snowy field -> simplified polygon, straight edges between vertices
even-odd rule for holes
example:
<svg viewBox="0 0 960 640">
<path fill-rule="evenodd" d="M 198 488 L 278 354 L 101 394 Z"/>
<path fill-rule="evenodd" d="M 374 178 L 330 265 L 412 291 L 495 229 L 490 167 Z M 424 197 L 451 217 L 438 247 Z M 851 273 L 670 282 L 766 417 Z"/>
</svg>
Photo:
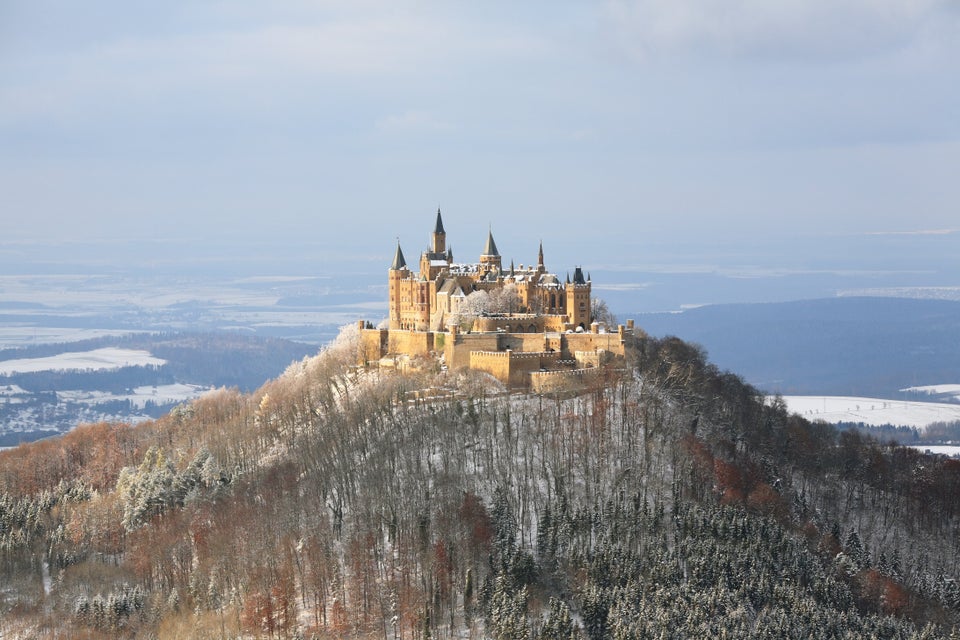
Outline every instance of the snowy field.
<svg viewBox="0 0 960 640">
<path fill-rule="evenodd" d="M 23 347 L 42 344 L 73 342 L 110 336 L 124 336 L 135 332 L 131 330 L 86 329 L 71 327 L 48 327 L 25 324 L 9 323 L 0 326 L 0 347 Z"/>
<path fill-rule="evenodd" d="M 942 384 L 940 385 L 935 385 L 912 387 L 902 389 L 901 391 L 910 393 L 925 394 L 935 399 L 942 399 L 940 400 L 952 399 L 960 401 L 960 384 Z"/>
<path fill-rule="evenodd" d="M 94 405 L 110 401 L 130 401 L 131 405 L 138 409 L 143 409 L 148 401 L 158 405 L 185 402 L 198 397 L 211 388 L 202 386 L 190 384 L 168 384 L 170 385 L 143 386 L 134 388 L 130 394 L 112 394 L 100 391 L 85 391 L 73 390 L 56 392 L 59 400 L 82 404 Z"/>
<path fill-rule="evenodd" d="M 148 351 L 117 348 L 103 348 L 84 352 L 68 352 L 48 357 L 0 361 L 0 375 L 9 375 L 15 373 L 30 373 L 42 371 L 83 370 L 108 370 L 131 366 L 163 366 L 167 361 L 152 356 Z"/>
<path fill-rule="evenodd" d="M 860 397 L 824 396 L 784 396 L 788 409 L 810 420 L 822 420 L 829 423 L 847 422 L 862 423 L 873 426 L 888 424 L 921 428 L 935 422 L 945 422 L 960 421 L 960 405 L 943 403 L 907 401 Z"/>
</svg>

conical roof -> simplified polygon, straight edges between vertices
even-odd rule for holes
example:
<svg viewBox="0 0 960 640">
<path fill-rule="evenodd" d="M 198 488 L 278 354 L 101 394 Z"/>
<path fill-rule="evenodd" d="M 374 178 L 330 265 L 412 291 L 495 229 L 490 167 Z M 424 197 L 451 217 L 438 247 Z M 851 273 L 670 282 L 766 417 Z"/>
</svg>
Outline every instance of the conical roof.
<svg viewBox="0 0 960 640">
<path fill-rule="evenodd" d="M 488 231 L 488 237 L 482 255 L 485 256 L 495 256 L 499 257 L 499 253 L 493 238 L 492 231 Z"/>
<path fill-rule="evenodd" d="M 441 212 L 440 208 L 438 206 L 435 228 L 434 233 L 445 233 L 442 221 Z"/>
<path fill-rule="evenodd" d="M 391 270 L 400 270 L 406 268 L 406 262 L 401 249 L 399 241 L 398 241 L 395 255 L 392 263 L 390 267 Z"/>
</svg>

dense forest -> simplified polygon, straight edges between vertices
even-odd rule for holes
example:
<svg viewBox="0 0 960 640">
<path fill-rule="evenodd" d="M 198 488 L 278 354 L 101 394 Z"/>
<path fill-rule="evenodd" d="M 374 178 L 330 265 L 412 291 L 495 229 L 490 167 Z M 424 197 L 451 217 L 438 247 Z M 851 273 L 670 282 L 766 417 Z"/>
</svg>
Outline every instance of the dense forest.
<svg viewBox="0 0 960 640">
<path fill-rule="evenodd" d="M 960 464 L 786 414 L 785 406 L 708 363 L 703 350 L 674 338 L 636 338 L 625 366 L 611 369 L 592 387 L 544 396 L 510 394 L 482 373 L 431 371 L 404 374 L 357 370 L 355 332 L 346 329 L 333 345 L 250 394 L 224 389 L 137 427 L 99 423 L 0 454 L 0 633 L 3 637 L 300 638 L 405 638 L 588 639 L 611 638 L 949 638 L 960 620 Z"/>
</svg>

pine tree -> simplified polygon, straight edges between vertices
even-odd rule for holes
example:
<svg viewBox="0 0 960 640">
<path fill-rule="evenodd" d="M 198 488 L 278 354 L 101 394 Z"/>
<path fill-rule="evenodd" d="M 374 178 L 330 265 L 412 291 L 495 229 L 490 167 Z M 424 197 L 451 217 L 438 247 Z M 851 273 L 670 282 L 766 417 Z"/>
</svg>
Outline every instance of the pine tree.
<svg viewBox="0 0 960 640">
<path fill-rule="evenodd" d="M 551 597 L 549 603 L 549 611 L 546 619 L 537 636 L 539 640 L 577 640 L 580 636 L 577 625 L 572 620 L 569 609 L 565 603 L 557 598 Z"/>
</svg>

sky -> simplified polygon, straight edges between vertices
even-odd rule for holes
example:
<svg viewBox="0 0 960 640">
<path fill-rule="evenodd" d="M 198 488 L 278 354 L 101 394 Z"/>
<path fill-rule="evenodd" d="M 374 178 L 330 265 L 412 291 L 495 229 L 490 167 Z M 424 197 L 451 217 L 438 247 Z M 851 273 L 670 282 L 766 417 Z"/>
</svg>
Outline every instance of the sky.
<svg viewBox="0 0 960 640">
<path fill-rule="evenodd" d="M 388 263 L 399 238 L 409 259 L 426 246 L 438 205 L 457 259 L 478 256 L 489 228 L 504 256 L 530 262 L 540 240 L 560 271 L 575 263 L 602 269 L 733 269 L 737 274 L 839 270 L 928 274 L 896 279 L 898 285 L 960 286 L 960 4 L 947 0 L 631 0 L 603 2 L 533 2 L 253 0 L 143 2 L 138 0 L 1 0 L 0 10 L 0 263 L 140 264 L 189 263 L 256 260 L 260 270 L 290 269 L 291 256 L 312 252 Z"/>
</svg>

